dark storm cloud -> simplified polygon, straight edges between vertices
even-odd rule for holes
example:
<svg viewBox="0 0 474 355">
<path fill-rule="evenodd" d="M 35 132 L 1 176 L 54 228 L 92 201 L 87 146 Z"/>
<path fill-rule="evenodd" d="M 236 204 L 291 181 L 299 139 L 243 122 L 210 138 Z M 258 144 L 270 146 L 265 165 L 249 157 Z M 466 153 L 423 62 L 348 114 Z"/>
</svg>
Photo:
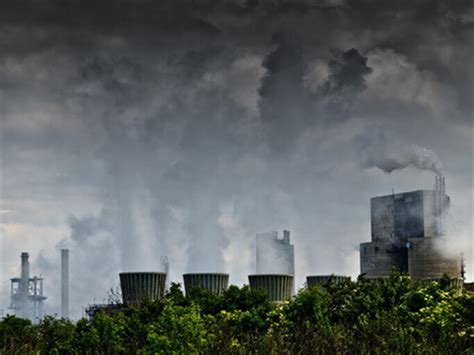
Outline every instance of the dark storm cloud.
<svg viewBox="0 0 474 355">
<path fill-rule="evenodd" d="M 369 239 L 367 199 L 396 185 L 407 189 L 431 179 L 409 167 L 439 171 L 436 151 L 445 164 L 445 171 L 456 183 L 453 200 L 468 206 L 469 157 L 461 153 L 470 147 L 471 112 L 468 99 L 472 86 L 472 71 L 466 63 L 472 63 L 472 5 L 466 1 L 435 2 L 431 1 L 206 1 L 102 0 L 34 1 L 15 0 L 0 2 L 0 75 L 1 153 L 5 195 L 23 212 L 17 223 L 42 221 L 58 228 L 66 239 L 53 241 L 71 247 L 72 270 L 82 270 L 77 279 L 76 301 L 80 306 L 112 287 L 119 270 L 159 269 L 159 255 L 170 256 L 172 278 L 179 281 L 182 271 L 230 271 L 235 282 L 246 282 L 245 275 L 252 272 L 254 234 L 274 228 L 290 228 L 295 233 L 298 277 L 310 272 L 358 273 L 357 243 Z M 368 167 L 391 171 L 394 181 Z M 46 271 L 52 269 L 43 256 L 39 262 Z M 52 204 L 55 210 L 32 208 L 46 204 Z M 405 179 L 394 171 L 407 167 Z M 13 225 L 11 235 L 19 234 Z"/>
<path fill-rule="evenodd" d="M 336 117 L 338 116 L 345 115 L 347 111 L 360 93 L 366 88 L 366 82 L 365 77 L 371 73 L 372 69 L 367 66 L 367 58 L 360 55 L 357 49 L 353 48 L 343 52 L 337 53 L 337 58 L 330 60 L 328 64 L 329 75 L 326 81 L 322 84 L 317 93 L 327 106 L 326 110 L 332 111 L 332 115 Z"/>
<path fill-rule="evenodd" d="M 271 148 L 280 153 L 291 151 L 294 147 L 295 141 L 308 118 L 308 111 L 310 104 L 309 97 L 303 86 L 304 67 L 301 46 L 297 37 L 282 33 L 277 33 L 272 36 L 272 42 L 276 48 L 264 59 L 262 65 L 267 69 L 267 73 L 262 82 L 259 94 L 260 94 L 261 117 L 267 129 L 267 137 Z"/>
<path fill-rule="evenodd" d="M 337 93 L 343 91 L 350 91 L 350 93 L 355 94 L 359 91 L 361 91 L 366 88 L 365 78 L 364 77 L 372 72 L 372 69 L 367 66 L 367 58 L 360 55 L 357 49 L 353 48 L 340 54 L 340 60 L 331 60 L 328 65 L 330 73 L 327 82 L 323 85 L 322 89 L 324 93 L 329 94 Z"/>
</svg>

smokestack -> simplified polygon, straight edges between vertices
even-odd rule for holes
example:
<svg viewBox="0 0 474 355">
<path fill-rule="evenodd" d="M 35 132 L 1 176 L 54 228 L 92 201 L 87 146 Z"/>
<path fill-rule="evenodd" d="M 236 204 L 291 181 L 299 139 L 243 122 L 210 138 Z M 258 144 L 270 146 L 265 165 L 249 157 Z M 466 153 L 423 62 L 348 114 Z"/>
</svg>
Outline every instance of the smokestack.
<svg viewBox="0 0 474 355">
<path fill-rule="evenodd" d="M 69 249 L 61 249 L 61 318 L 68 318 L 69 316 Z"/>
<path fill-rule="evenodd" d="M 29 254 L 26 252 L 22 252 L 21 257 L 21 288 L 22 302 L 26 302 L 28 297 L 29 277 L 30 272 L 29 269 Z"/>
<path fill-rule="evenodd" d="M 29 279 L 29 255 L 27 252 L 23 252 L 21 255 L 21 274 L 22 284 L 24 284 L 28 285 Z"/>
<path fill-rule="evenodd" d="M 21 272 L 19 286 L 19 294 L 18 311 L 18 315 L 21 317 L 28 318 L 28 307 L 29 285 L 29 273 L 30 275 L 29 266 L 29 254 L 26 252 L 21 252 Z"/>
</svg>

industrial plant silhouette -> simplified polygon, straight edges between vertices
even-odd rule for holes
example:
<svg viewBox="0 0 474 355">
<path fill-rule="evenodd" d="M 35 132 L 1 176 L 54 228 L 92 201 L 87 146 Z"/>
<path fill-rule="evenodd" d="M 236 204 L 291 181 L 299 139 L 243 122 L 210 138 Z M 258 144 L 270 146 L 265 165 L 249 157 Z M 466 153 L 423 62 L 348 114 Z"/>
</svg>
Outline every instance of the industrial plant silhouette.
<svg viewBox="0 0 474 355">
<path fill-rule="evenodd" d="M 460 251 L 448 254 L 443 251 L 443 243 L 449 242 L 450 236 L 446 234 L 446 212 L 450 204 L 450 197 L 446 194 L 444 177 L 436 177 L 434 190 L 420 190 L 375 197 L 370 200 L 371 216 L 371 242 L 360 243 L 360 268 L 362 276 L 368 278 L 386 278 L 393 272 L 408 273 L 414 280 L 421 281 L 438 280 L 445 276 L 449 276 L 454 286 L 462 289 L 464 281 L 463 262 Z M 284 229 L 282 237 L 276 232 L 256 234 L 256 267 L 255 274 L 248 275 L 249 288 L 262 290 L 268 294 L 270 301 L 277 303 L 288 301 L 295 293 L 295 264 L 294 245 L 290 243 L 290 231 Z M 140 304 L 143 300 L 157 300 L 162 298 L 169 287 L 169 264 L 166 256 L 162 261 L 164 270 L 153 272 L 131 272 L 126 270 L 119 275 L 120 279 L 122 302 L 89 305 L 86 310 L 87 316 L 92 317 L 99 311 L 111 311 L 121 307 Z M 30 277 L 29 256 L 25 251 L 21 256 L 21 275 L 11 279 L 11 309 L 16 315 L 38 322 L 43 316 L 43 304 L 47 298 L 43 293 L 43 277 Z M 189 273 L 182 275 L 186 294 L 196 287 L 218 294 L 229 287 L 229 273 Z M 69 318 L 69 250 L 61 249 L 61 317 Z M 347 281 L 351 277 L 340 275 L 307 275 L 307 287 Z"/>
</svg>

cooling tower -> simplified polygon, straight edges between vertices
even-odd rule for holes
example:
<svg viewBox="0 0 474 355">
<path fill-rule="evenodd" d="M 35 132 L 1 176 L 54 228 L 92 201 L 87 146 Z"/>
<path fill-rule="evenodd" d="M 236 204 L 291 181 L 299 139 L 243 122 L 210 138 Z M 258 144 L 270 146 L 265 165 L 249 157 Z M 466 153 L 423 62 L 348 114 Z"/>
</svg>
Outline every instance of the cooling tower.
<svg viewBox="0 0 474 355">
<path fill-rule="evenodd" d="M 447 255 L 442 252 L 444 244 L 447 241 L 443 238 L 413 238 L 408 240 L 408 270 L 411 276 L 414 280 L 433 279 L 440 279 L 445 274 L 452 278 L 461 278 L 461 255 Z"/>
<path fill-rule="evenodd" d="M 332 282 L 336 284 L 341 283 L 346 281 L 350 281 L 350 277 L 348 276 L 332 275 L 310 275 L 312 276 L 307 276 L 307 285 L 308 287 L 312 287 L 317 285 L 324 286 L 328 284 L 330 282 Z"/>
<path fill-rule="evenodd" d="M 229 274 L 221 273 L 189 273 L 183 275 L 184 283 L 186 294 L 188 294 L 192 288 L 197 286 L 215 293 L 221 294 L 223 290 L 227 289 L 228 285 L 229 278 Z"/>
<path fill-rule="evenodd" d="M 264 291 L 268 294 L 270 301 L 277 303 L 282 302 L 289 301 L 291 298 L 293 286 L 293 275 L 285 274 L 256 274 L 254 275 L 249 275 L 249 282 L 251 289 L 259 289 Z"/>
<path fill-rule="evenodd" d="M 162 298 L 164 294 L 166 278 L 166 273 L 160 272 L 125 272 L 120 274 L 120 279 L 123 301 L 127 305 L 135 305 L 140 303 L 145 300 L 156 300 Z"/>
</svg>

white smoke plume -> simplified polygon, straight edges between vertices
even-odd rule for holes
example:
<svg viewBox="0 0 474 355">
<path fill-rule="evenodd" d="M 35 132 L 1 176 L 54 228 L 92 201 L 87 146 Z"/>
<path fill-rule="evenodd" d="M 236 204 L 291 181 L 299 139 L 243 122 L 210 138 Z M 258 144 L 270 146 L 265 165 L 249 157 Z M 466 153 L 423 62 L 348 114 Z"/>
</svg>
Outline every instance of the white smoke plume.
<svg viewBox="0 0 474 355">
<path fill-rule="evenodd" d="M 389 174 L 396 170 L 401 170 L 411 166 L 421 170 L 426 170 L 434 172 L 437 176 L 443 176 L 443 167 L 441 161 L 436 153 L 429 149 L 420 146 L 414 143 L 406 143 L 399 140 L 388 141 L 383 133 L 378 137 L 368 138 L 370 143 L 366 144 L 362 147 L 362 165 L 367 168 L 375 167 Z"/>
</svg>

